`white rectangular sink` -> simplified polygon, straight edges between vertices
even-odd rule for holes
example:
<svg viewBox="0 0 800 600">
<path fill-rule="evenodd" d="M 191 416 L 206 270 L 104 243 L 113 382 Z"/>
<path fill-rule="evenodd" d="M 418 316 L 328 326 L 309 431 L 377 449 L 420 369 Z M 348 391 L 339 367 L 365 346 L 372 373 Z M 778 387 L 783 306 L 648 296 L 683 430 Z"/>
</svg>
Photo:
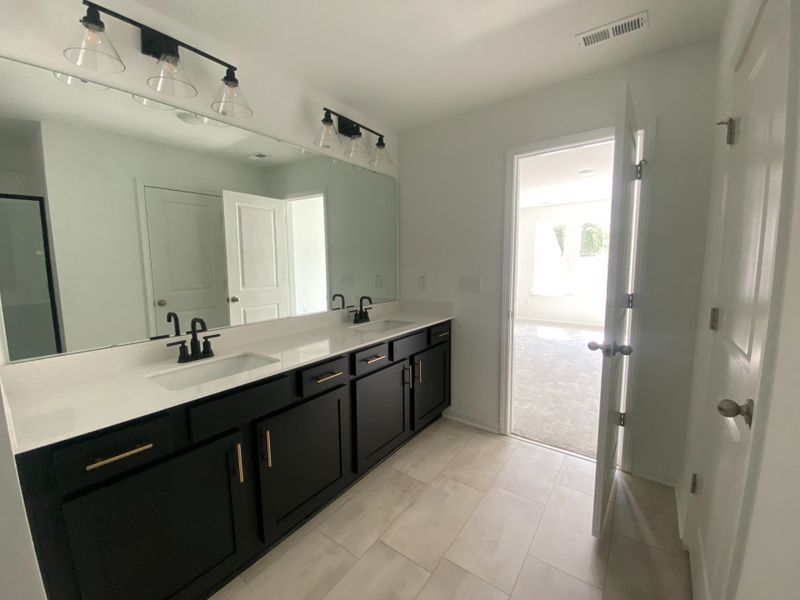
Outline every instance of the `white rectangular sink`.
<svg viewBox="0 0 800 600">
<path fill-rule="evenodd" d="M 278 362 L 278 359 L 257 354 L 246 353 L 220 359 L 203 359 L 192 365 L 181 367 L 165 372 L 149 375 L 148 377 L 163 387 L 169 390 L 179 390 L 199 385 L 229 376 L 248 372 Z"/>
<path fill-rule="evenodd" d="M 355 325 L 350 328 L 371 333 L 385 332 L 400 328 L 405 326 L 412 325 L 412 322 L 397 320 L 386 319 L 384 320 Z"/>
</svg>

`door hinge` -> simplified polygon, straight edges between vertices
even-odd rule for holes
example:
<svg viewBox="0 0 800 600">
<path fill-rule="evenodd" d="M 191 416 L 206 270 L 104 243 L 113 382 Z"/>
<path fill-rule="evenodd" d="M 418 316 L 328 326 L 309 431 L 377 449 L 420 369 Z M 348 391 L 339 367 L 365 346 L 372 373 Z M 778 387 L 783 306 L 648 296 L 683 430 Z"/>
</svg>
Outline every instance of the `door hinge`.
<svg viewBox="0 0 800 600">
<path fill-rule="evenodd" d="M 619 415 L 618 421 L 618 425 L 621 427 L 625 427 L 626 425 L 626 413 L 624 412 L 620 412 Z"/>
<path fill-rule="evenodd" d="M 643 159 L 636 163 L 635 166 L 635 179 L 638 180 L 642 180 L 643 178 L 643 171 L 644 165 L 647 161 Z"/>
<path fill-rule="evenodd" d="M 689 492 L 694 495 L 697 491 L 698 485 L 698 474 L 696 473 L 692 473 L 691 475 Z"/>
<path fill-rule="evenodd" d="M 634 307 L 634 294 L 627 294 L 626 297 L 626 308 L 631 309 Z"/>
<path fill-rule="evenodd" d="M 709 329 L 713 331 L 717 331 L 719 327 L 720 308 L 716 307 L 712 307 L 710 311 L 709 324 Z"/>
</svg>

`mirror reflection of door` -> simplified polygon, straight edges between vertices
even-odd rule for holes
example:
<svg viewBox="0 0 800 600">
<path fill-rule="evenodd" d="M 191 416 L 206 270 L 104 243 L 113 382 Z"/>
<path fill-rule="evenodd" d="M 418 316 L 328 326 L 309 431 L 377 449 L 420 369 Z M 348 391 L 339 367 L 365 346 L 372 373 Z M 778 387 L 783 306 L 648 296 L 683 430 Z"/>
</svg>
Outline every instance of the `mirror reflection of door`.
<svg viewBox="0 0 800 600">
<path fill-rule="evenodd" d="M 173 326 L 165 320 L 168 312 L 177 313 L 186 330 L 192 317 L 202 317 L 209 328 L 228 326 L 227 289 L 225 258 L 225 242 L 221 198 L 217 196 L 155 187 L 144 187 L 146 209 L 152 294 L 155 317 L 153 336 L 173 334 Z"/>
<path fill-rule="evenodd" d="M 228 295 L 230 325 L 246 324 L 283 317 L 291 315 L 286 210 L 286 204 L 284 200 L 225 190 L 223 195 L 227 265 L 229 277 Z"/>
<path fill-rule="evenodd" d="M 44 200 L 40 197 L 0 195 L 0 295 L 9 357 L 11 361 L 53 354 L 61 351 L 61 344 L 54 293 L 43 205 Z"/>
</svg>

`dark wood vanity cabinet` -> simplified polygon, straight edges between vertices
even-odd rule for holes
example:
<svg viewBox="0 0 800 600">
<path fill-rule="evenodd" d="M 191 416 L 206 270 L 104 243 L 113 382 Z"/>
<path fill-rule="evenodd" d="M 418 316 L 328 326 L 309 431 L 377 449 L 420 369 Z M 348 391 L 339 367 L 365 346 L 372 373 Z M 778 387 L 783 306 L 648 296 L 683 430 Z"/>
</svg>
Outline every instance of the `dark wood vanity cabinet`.
<svg viewBox="0 0 800 600">
<path fill-rule="evenodd" d="M 17 455 L 17 464 L 34 542 L 48 596 L 52 600 L 192 600 L 206 598 L 329 502 L 354 481 L 441 414 L 450 401 L 450 323 L 442 324 L 264 380 L 80 437 Z"/>
<path fill-rule="evenodd" d="M 278 539 L 320 508 L 341 491 L 350 481 L 352 473 L 349 463 L 350 453 L 350 421 L 349 390 L 345 384 L 337 389 L 312 399 L 258 423 L 256 428 L 261 496 L 263 540 Z"/>
<path fill-rule="evenodd" d="M 237 433 L 220 438 L 63 503 L 63 514 L 81 599 L 87 600 L 124 600 L 182 598 L 196 598 L 247 559 L 243 538 L 247 524 L 241 435 Z"/>
</svg>

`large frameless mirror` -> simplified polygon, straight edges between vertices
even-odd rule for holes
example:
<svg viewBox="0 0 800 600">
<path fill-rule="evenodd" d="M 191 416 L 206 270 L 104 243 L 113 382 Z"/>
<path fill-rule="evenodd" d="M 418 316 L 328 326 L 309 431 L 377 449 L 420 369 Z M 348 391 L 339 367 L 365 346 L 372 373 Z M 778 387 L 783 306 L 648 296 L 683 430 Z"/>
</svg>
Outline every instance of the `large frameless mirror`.
<svg viewBox="0 0 800 600">
<path fill-rule="evenodd" d="M 342 294 L 349 305 L 366 295 L 376 303 L 397 299 L 397 212 L 395 179 L 299 147 L 141 97 L 1 58 L 0 74 L 7 83 L 0 99 L 0 296 L 9 358 L 13 361 L 147 340 L 175 332 L 166 315 L 176 312 L 186 331 L 191 317 L 202 317 L 210 329 L 331 310 L 333 294 Z"/>
</svg>

